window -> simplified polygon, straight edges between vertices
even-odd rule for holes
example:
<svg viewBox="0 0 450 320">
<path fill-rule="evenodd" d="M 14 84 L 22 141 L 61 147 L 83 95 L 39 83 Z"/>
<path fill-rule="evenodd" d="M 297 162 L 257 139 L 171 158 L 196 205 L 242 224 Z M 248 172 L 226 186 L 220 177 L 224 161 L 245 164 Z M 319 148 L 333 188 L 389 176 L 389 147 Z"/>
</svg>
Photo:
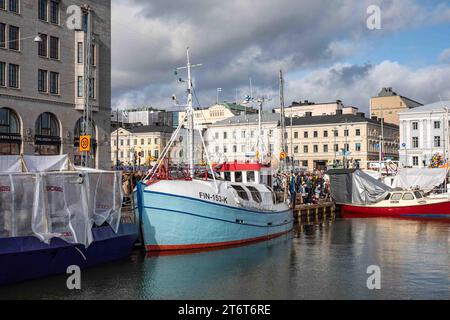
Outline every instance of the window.
<svg viewBox="0 0 450 320">
<path fill-rule="evenodd" d="M 215 139 L 218 139 L 219 137 L 219 133 L 217 132 L 216 131 L 214 137 L 215 135 Z"/>
<path fill-rule="evenodd" d="M 50 3 L 50 22 L 54 24 L 59 24 L 59 1 L 51 0 Z"/>
<path fill-rule="evenodd" d="M 38 91 L 41 92 L 47 92 L 47 76 L 48 72 L 45 70 L 38 69 Z"/>
<path fill-rule="evenodd" d="M 334 152 L 338 152 L 339 150 L 339 145 L 338 144 L 334 144 Z"/>
<path fill-rule="evenodd" d="M 223 152 L 226 153 L 227 153 L 227 148 L 225 145 L 223 148 Z"/>
<path fill-rule="evenodd" d="M 315 139 L 316 138 L 318 137 L 318 131 L 314 131 L 313 135 Z"/>
<path fill-rule="evenodd" d="M 5 87 L 6 85 L 6 63 L 4 62 L 0 62 L 0 86 Z"/>
<path fill-rule="evenodd" d="M 249 199 L 248 195 L 246 191 L 243 187 L 235 185 L 232 185 L 232 187 L 237 193 L 240 198 L 244 200 L 248 201 Z"/>
<path fill-rule="evenodd" d="M 135 139 L 134 140 L 134 145 L 136 146 L 137 145 L 137 141 L 139 140 Z"/>
<path fill-rule="evenodd" d="M 219 153 L 219 147 L 217 146 L 215 146 L 215 152 L 216 154 Z"/>
<path fill-rule="evenodd" d="M 241 138 L 244 138 L 244 140 L 246 136 L 246 132 L 245 131 L 241 131 Z"/>
<path fill-rule="evenodd" d="M 84 95 L 84 83 L 83 76 L 78 76 L 77 91 L 77 96 L 79 97 L 83 97 Z"/>
<path fill-rule="evenodd" d="M 227 132 L 223 132 L 223 139 L 227 139 Z"/>
<path fill-rule="evenodd" d="M 419 138 L 417 137 L 413 137 L 412 140 L 412 147 L 415 148 L 419 148 Z"/>
<path fill-rule="evenodd" d="M 319 152 L 319 148 L 318 145 L 314 145 L 313 147 L 313 151 L 314 153 L 318 153 Z"/>
<path fill-rule="evenodd" d="M 361 143 L 356 143 L 355 146 L 355 150 L 356 152 L 360 152 L 361 150 Z"/>
<path fill-rule="evenodd" d="M 402 193 L 394 193 L 391 198 L 392 201 L 399 201 L 402 197 Z"/>
<path fill-rule="evenodd" d="M 434 136 L 434 147 L 441 147 L 441 137 L 439 136 Z"/>
<path fill-rule="evenodd" d="M 19 44 L 20 38 L 19 39 L 20 35 L 19 27 L 13 26 L 9 26 L 9 37 L 8 41 L 9 45 L 9 49 L 18 51 L 20 48 Z"/>
<path fill-rule="evenodd" d="M 47 51 L 48 43 L 48 38 L 46 34 L 39 34 L 42 40 L 41 42 L 38 42 L 38 55 L 42 57 L 47 57 L 48 55 Z"/>
<path fill-rule="evenodd" d="M 9 10 L 10 12 L 19 13 L 19 0 L 9 0 Z"/>
<path fill-rule="evenodd" d="M 299 153 L 299 147 L 298 146 L 294 146 L 294 152 L 295 154 Z"/>
<path fill-rule="evenodd" d="M 405 192 L 402 198 L 402 200 L 414 200 L 414 197 L 412 193 L 408 192 L 406 194 Z"/>
<path fill-rule="evenodd" d="M 6 24 L 2 23 L 0 23 L 0 47 L 2 48 L 6 48 Z"/>
<path fill-rule="evenodd" d="M 233 153 L 237 153 L 237 146 L 235 145 L 233 145 Z"/>
<path fill-rule="evenodd" d="M 339 133 L 337 129 L 335 129 L 334 132 L 334 137 L 338 137 L 339 135 Z"/>
<path fill-rule="evenodd" d="M 124 142 L 122 138 L 120 141 L 120 146 L 123 146 L 124 144 Z"/>
<path fill-rule="evenodd" d="M 252 198 L 256 203 L 260 203 L 262 202 L 262 198 L 260 193 L 255 187 L 251 186 L 246 186 L 249 191 L 250 191 Z"/>
<path fill-rule="evenodd" d="M 440 125 L 441 125 L 440 121 L 434 121 L 434 129 L 440 129 Z"/>
<path fill-rule="evenodd" d="M 0 0 L 0 9 L 5 10 L 6 10 L 6 5 L 5 1 L 7 0 Z"/>
<path fill-rule="evenodd" d="M 91 78 L 89 82 L 90 88 L 90 97 L 91 99 L 95 99 L 96 95 L 95 86 L 95 78 Z"/>
<path fill-rule="evenodd" d="M 298 139 L 298 132 L 294 132 L 294 139 Z"/>
<path fill-rule="evenodd" d="M 349 150 L 349 144 L 344 144 L 344 149 L 347 153 Z"/>
<path fill-rule="evenodd" d="M 324 138 L 327 138 L 328 136 L 328 132 L 326 129 L 323 134 L 324 134 Z"/>
<path fill-rule="evenodd" d="M 20 76 L 19 71 L 20 73 L 20 69 L 19 65 L 11 64 L 9 64 L 9 69 L 8 76 L 9 74 L 8 80 L 8 84 L 10 88 L 19 88 Z"/>
<path fill-rule="evenodd" d="M 361 130 L 360 129 L 356 129 L 356 133 L 355 131 L 356 136 L 360 136 L 361 134 Z"/>
<path fill-rule="evenodd" d="M 39 0 L 39 4 L 38 13 L 39 20 L 46 21 L 47 21 L 47 0 Z"/>
<path fill-rule="evenodd" d="M 324 153 L 328 153 L 329 149 L 328 150 L 328 145 L 326 144 L 324 145 L 323 146 L 323 151 Z"/>
<path fill-rule="evenodd" d="M 304 167 L 308 167 L 309 165 L 309 164 L 308 160 L 303 160 L 302 163 L 303 168 Z"/>
<path fill-rule="evenodd" d="M 416 199 L 420 199 L 424 197 L 423 196 L 421 192 L 419 191 L 415 191 L 414 194 L 416 198 Z"/>
<path fill-rule="evenodd" d="M 308 132 L 305 131 L 304 134 L 304 138 L 308 138 Z"/>
<path fill-rule="evenodd" d="M 141 140 L 141 145 L 144 145 L 144 141 L 146 140 L 142 139 Z"/>
<path fill-rule="evenodd" d="M 97 46 L 93 45 L 91 47 L 91 65 L 94 66 L 96 65 L 96 47 Z"/>
<path fill-rule="evenodd" d="M 414 130 L 418 130 L 418 122 L 412 122 L 412 129 Z"/>
<path fill-rule="evenodd" d="M 59 94 L 59 73 L 54 72 L 50 72 L 50 93 L 53 94 Z"/>
<path fill-rule="evenodd" d="M 51 36 L 50 39 L 50 58 L 55 59 L 59 59 L 59 38 Z"/>
<path fill-rule="evenodd" d="M 417 156 L 413 156 L 412 158 L 413 162 L 413 166 L 418 166 L 419 164 L 419 158 Z"/>
<path fill-rule="evenodd" d="M 82 64 L 83 62 L 84 53 L 83 52 L 83 42 L 78 42 L 77 45 L 77 63 Z"/>
<path fill-rule="evenodd" d="M 350 130 L 346 129 L 344 131 L 344 136 L 347 137 L 349 136 L 349 131 Z"/>
<path fill-rule="evenodd" d="M 308 146 L 306 145 L 304 145 L 304 153 L 308 153 Z"/>
</svg>

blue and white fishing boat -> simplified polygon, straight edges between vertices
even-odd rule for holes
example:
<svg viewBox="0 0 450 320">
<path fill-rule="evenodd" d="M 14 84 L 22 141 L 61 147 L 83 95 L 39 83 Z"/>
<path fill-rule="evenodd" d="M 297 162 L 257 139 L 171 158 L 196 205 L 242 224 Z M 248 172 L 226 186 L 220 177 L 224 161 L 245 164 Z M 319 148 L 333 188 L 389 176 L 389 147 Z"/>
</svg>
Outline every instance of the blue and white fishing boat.
<svg viewBox="0 0 450 320">
<path fill-rule="evenodd" d="M 188 47 L 187 54 L 187 66 L 178 69 L 186 69 L 188 77 L 187 84 L 187 96 L 186 117 L 188 121 L 189 137 L 189 171 L 187 177 L 173 178 L 166 157 L 182 126 L 182 121 L 172 136 L 153 171 L 141 182 L 137 185 L 135 197 L 138 206 L 139 216 L 143 238 L 147 251 L 186 250 L 228 246 L 270 239 L 289 233 L 293 227 L 293 212 L 285 202 L 279 203 L 272 189 L 262 184 L 242 183 L 234 183 L 226 181 L 220 181 L 213 169 L 207 153 L 208 168 L 202 172 L 194 168 L 194 111 L 192 106 L 193 90 L 191 78 L 191 68 L 201 65 L 191 65 Z M 206 151 L 205 143 L 201 137 L 204 149 Z"/>
</svg>

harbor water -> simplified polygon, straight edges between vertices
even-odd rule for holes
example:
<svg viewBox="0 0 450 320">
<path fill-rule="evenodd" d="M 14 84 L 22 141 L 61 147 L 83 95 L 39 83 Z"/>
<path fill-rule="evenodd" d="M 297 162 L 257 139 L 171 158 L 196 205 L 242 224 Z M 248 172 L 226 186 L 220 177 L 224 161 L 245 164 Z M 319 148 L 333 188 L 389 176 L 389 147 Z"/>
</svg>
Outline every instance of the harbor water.
<svg viewBox="0 0 450 320">
<path fill-rule="evenodd" d="M 450 299 L 450 224 L 445 222 L 392 219 L 341 219 L 308 225 L 297 226 L 295 231 L 288 235 L 266 242 L 221 250 L 182 255 L 148 256 L 136 249 L 128 259 L 82 271 L 81 291 L 69 291 L 66 286 L 67 275 L 58 276 L 0 287 L 0 299 L 232 299 L 445 299 Z M 367 281 L 370 276 L 367 272 L 368 266 L 379 266 L 381 274 L 381 290 L 368 290 Z"/>
</svg>

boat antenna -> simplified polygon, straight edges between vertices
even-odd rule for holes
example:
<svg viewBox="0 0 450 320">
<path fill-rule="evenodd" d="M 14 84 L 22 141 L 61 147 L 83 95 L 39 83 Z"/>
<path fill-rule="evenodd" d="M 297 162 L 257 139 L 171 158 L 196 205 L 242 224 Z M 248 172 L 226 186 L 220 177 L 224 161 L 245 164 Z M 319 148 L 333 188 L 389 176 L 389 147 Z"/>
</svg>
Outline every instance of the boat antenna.
<svg viewBox="0 0 450 320">
<path fill-rule="evenodd" d="M 281 148 L 281 154 L 285 154 L 287 148 L 286 147 L 286 140 L 285 113 L 285 109 L 284 88 L 284 81 L 283 72 L 281 69 L 279 75 L 280 97 L 280 106 L 281 110 L 280 115 L 281 137 L 282 135 L 281 140 L 282 141 Z M 284 171 L 286 168 L 286 161 L 285 157 L 282 157 L 281 162 L 281 171 Z"/>
</svg>

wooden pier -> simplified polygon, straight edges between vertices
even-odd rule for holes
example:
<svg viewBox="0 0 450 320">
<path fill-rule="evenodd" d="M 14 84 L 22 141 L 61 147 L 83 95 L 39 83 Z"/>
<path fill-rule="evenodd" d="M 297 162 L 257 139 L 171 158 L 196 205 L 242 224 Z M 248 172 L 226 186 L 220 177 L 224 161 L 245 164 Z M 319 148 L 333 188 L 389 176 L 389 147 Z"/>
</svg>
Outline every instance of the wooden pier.
<svg viewBox="0 0 450 320">
<path fill-rule="evenodd" d="M 309 223 L 315 221 L 324 220 L 328 218 L 334 221 L 336 213 L 336 208 L 334 202 L 325 202 L 317 204 L 309 205 L 301 205 L 303 204 L 297 205 L 294 209 L 294 217 L 297 222 L 301 222 L 306 220 Z"/>
</svg>

